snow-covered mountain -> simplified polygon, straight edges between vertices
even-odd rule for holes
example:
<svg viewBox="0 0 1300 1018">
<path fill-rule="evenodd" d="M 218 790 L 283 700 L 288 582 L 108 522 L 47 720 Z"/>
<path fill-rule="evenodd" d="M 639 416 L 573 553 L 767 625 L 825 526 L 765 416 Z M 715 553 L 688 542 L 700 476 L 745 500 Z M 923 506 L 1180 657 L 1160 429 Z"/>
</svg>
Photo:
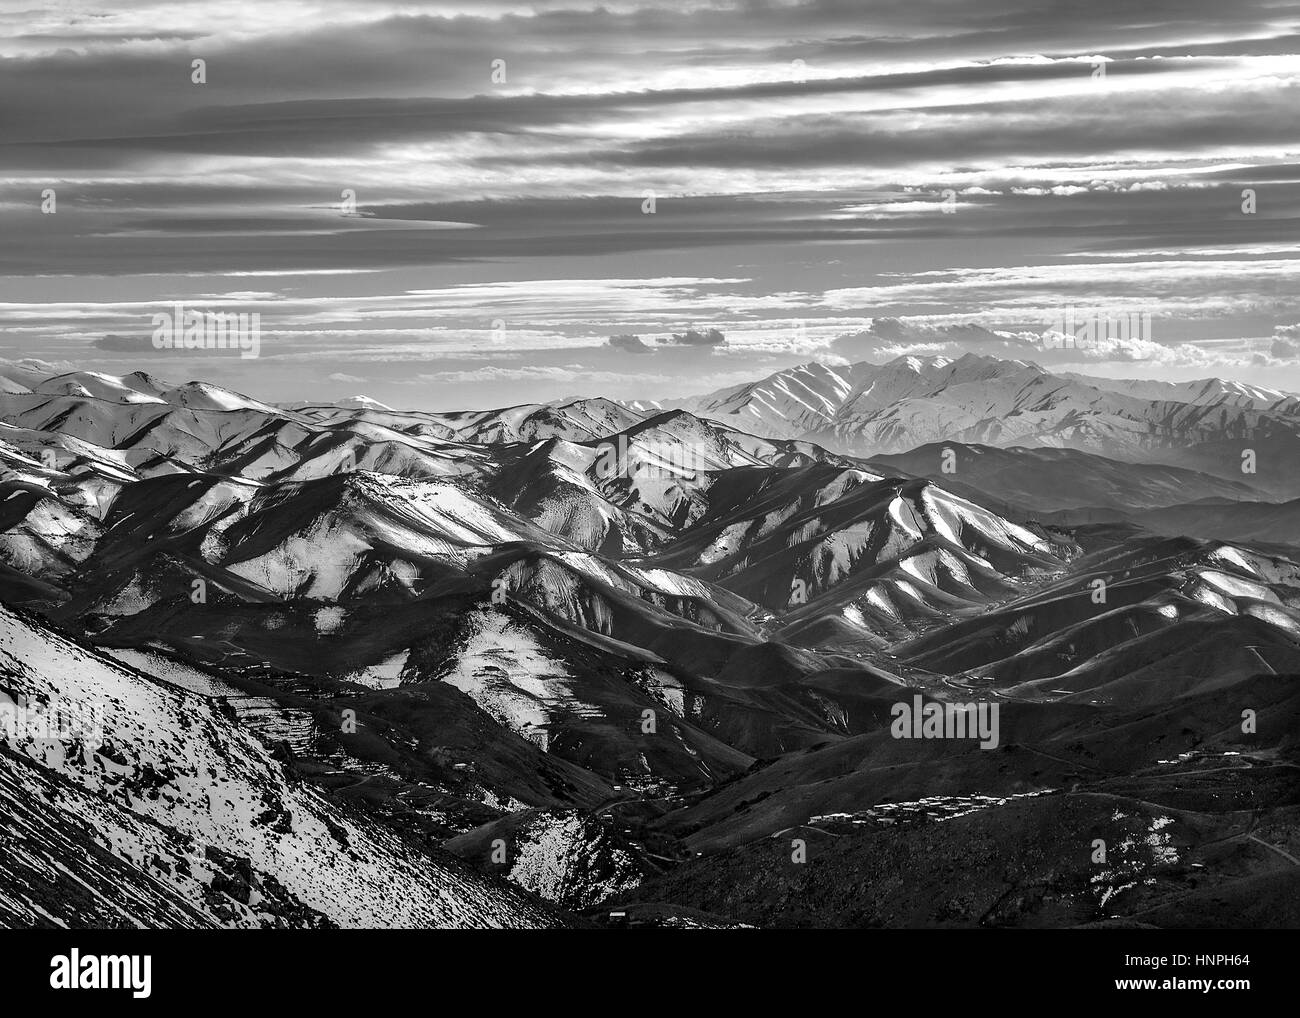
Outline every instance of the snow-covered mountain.
<svg viewBox="0 0 1300 1018">
<path fill-rule="evenodd" d="M 7 847 L 0 857 L 0 925 L 326 927 L 549 926 L 560 919 L 510 889 L 485 882 L 451 860 L 404 839 L 294 780 L 259 741 L 229 719 L 206 689 L 192 690 L 181 671 L 163 682 L 57 633 L 30 617 L 0 606 L 0 710 L 9 709 L 0 754 L 0 825 Z M 79 719 L 54 738 L 22 716 L 37 712 Z"/>
<path fill-rule="evenodd" d="M 1146 379 L 1113 379 L 1063 372 L 1062 377 L 1070 378 L 1098 388 L 1144 399 L 1209 406 L 1224 406 L 1278 413 L 1293 414 L 1300 397 L 1294 394 L 1228 379 L 1212 378 L 1181 382 L 1168 382 Z"/>
<path fill-rule="evenodd" d="M 679 402 L 682 410 L 771 437 L 810 441 L 839 452 L 862 457 L 903 453 L 923 445 L 941 442 L 1076 449 L 1130 462 L 1150 462 L 1181 466 L 1241 480 L 1241 451 L 1254 448 L 1259 462 L 1252 483 L 1279 496 L 1300 496 L 1300 481 L 1289 467 L 1289 457 L 1300 450 L 1300 396 L 1217 379 L 1183 383 L 1162 383 L 1052 374 L 1030 361 L 998 359 L 970 354 L 959 358 L 905 356 L 883 364 L 858 363 L 841 369 L 810 364 L 780 372 L 760 381 Z"/>
<path fill-rule="evenodd" d="M 1235 502 L 1268 500 L 1268 493 L 1249 484 L 1249 474 L 1232 480 L 1193 470 L 1159 464 L 1125 462 L 1063 448 L 983 445 L 944 442 L 919 446 L 904 453 L 873 457 L 870 463 L 876 471 L 926 477 L 959 493 L 976 492 L 981 501 L 995 500 L 1015 515 L 1027 512 L 1047 513 L 1079 507 L 1142 510 L 1213 498 Z"/>
<path fill-rule="evenodd" d="M 1161 800 L 1136 749 L 1109 756 L 1090 741 L 1128 724 L 1181 745 L 1188 715 L 1134 716 L 1168 700 L 1203 703 L 1273 674 L 1300 670 L 1300 555 L 1287 547 L 1294 512 L 1259 478 L 1132 462 L 1165 447 L 1142 430 L 1167 419 L 1171 435 L 1267 430 L 1263 459 L 1292 439 L 1286 400 L 1226 386 L 1119 392 L 1017 361 L 913 359 L 843 369 L 803 368 L 690 407 L 629 406 L 599 398 L 451 413 L 401 412 L 366 401 L 279 406 L 203 383 L 84 373 L 15 379 L 0 396 L 0 690 L 13 701 L 104 707 L 106 737 L 99 750 L 15 727 L 0 747 L 0 788 L 12 831 L 38 831 L 27 850 L 0 860 L 0 925 L 543 925 L 559 922 L 556 904 L 601 918 L 616 898 L 662 924 L 738 925 L 687 880 L 700 850 L 743 861 L 749 844 L 792 826 L 948 794 L 1000 801 L 1089 780 L 1138 780 L 1143 803 Z M 966 755 L 963 746 L 902 744 L 888 736 L 892 706 L 915 696 L 995 701 L 1031 752 Z M 43 876 L 59 857 L 72 856 L 85 893 L 63 895 Z M 362 903 L 340 882 L 364 858 Z M 870 460 L 817 445 L 806 434 L 877 454 Z M 1153 536 L 1194 518 L 1198 539 Z M 1093 443 L 1117 450 L 1113 459 L 1075 447 Z M 1271 728 L 1266 752 L 1290 752 Z M 669 898 L 637 899 L 642 884 Z"/>
<path fill-rule="evenodd" d="M 724 422 L 757 435 L 782 438 L 822 431 L 830 423 L 863 378 L 869 375 L 873 365 L 862 363 L 841 367 L 833 367 L 814 362 L 776 373 L 760 381 L 733 386 L 711 394 L 665 405 L 689 410 L 694 413 Z"/>
</svg>

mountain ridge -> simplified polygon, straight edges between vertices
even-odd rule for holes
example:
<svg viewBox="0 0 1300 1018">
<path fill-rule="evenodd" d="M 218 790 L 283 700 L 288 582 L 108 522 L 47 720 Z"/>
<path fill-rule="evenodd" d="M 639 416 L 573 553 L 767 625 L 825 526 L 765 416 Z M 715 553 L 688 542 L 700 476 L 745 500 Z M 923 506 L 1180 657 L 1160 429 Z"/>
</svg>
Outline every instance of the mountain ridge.
<svg viewBox="0 0 1300 1018">
<path fill-rule="evenodd" d="M 1225 739 L 1240 717 L 1215 715 L 1272 673 L 1300 672 L 1300 552 L 1291 546 L 1292 505 L 1253 478 L 1126 460 L 1068 447 L 942 441 L 865 459 L 800 438 L 761 436 L 684 407 L 630 407 L 602 398 L 441 414 L 322 403 L 283 408 L 211 385 L 68 373 L 0 396 L 0 622 L 11 629 L 7 670 L 22 675 L 24 696 L 128 687 L 139 704 L 109 758 L 139 774 L 176 766 L 190 726 L 214 731 L 263 793 L 324 824 L 353 824 L 372 857 L 374 879 L 396 881 L 409 925 L 569 924 L 648 889 L 636 912 L 658 923 L 772 921 L 780 910 L 730 911 L 692 882 L 696 867 L 751 866 L 755 844 L 795 825 L 834 835 L 873 830 L 888 854 L 907 844 L 938 881 L 945 830 L 894 822 L 994 810 L 1037 832 L 1064 788 L 1126 781 L 1126 805 L 1167 801 L 1158 771 L 1200 744 L 1187 719 L 1205 719 L 1219 766 L 1205 768 L 1219 795 L 1247 797 L 1286 840 L 1293 828 L 1272 775 L 1292 765 L 1295 746 L 1271 726 L 1256 744 Z M 137 857 L 85 876 L 95 894 L 62 904 L 38 884 L 38 860 L 0 872 L 20 892 L 0 922 L 34 923 L 42 908 L 71 925 L 100 921 L 115 905 L 113 882 L 149 900 L 123 920 L 140 925 L 377 925 L 382 917 L 342 905 L 329 872 L 280 872 L 269 848 L 301 830 L 211 829 L 182 796 L 162 884 Z M 858 419 L 899 423 L 898 407 L 953 404 L 983 386 L 996 414 L 1022 407 L 1044 419 L 1082 399 L 1102 399 L 1100 433 L 1151 402 L 1044 375 L 1031 363 L 915 358 L 857 376 L 809 370 L 764 405 L 821 414 L 816 386 Z M 999 709 L 1004 727 L 996 749 L 893 738 L 890 713 L 916 700 Z M 88 779 L 42 826 L 44 842 L 98 861 L 107 848 L 76 833 L 89 815 L 122 838 L 154 846 L 101 781 Z M 10 737 L 0 744 L 0 794 L 43 796 L 58 776 Z M 1156 867 L 1157 891 L 1131 895 L 1128 870 L 1104 878 L 1104 900 L 1174 911 L 1191 871 Z M 1220 866 L 1200 813 L 1177 834 L 1206 869 Z M 1070 884 L 1063 923 L 1091 922 L 1098 898 Z M 175 874 L 197 863 L 183 836 L 207 841 L 198 883 Z M 140 723 L 166 733 L 168 760 L 154 759 Z M 1047 839 L 1040 850 L 1070 872 L 1071 844 Z M 1270 392 L 1224 392 L 1229 400 L 1275 402 Z M 998 923 L 1031 923 L 1039 913 L 1009 909 Z M 198 713 L 167 705 L 203 697 Z M 1232 858 L 1261 881 L 1255 860 Z"/>
</svg>

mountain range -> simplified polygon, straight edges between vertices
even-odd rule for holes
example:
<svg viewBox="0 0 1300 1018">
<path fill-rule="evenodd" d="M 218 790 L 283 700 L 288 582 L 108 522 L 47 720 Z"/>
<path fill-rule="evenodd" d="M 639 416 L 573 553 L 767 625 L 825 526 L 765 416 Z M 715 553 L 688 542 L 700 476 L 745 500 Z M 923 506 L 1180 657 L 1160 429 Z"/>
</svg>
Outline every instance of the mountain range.
<svg viewBox="0 0 1300 1018">
<path fill-rule="evenodd" d="M 804 439 L 841 453 L 867 457 L 908 453 L 920 446 L 948 442 L 993 446 L 1081 450 L 1125 462 L 1178 466 L 1241 482 L 1271 494 L 1293 498 L 1300 495 L 1300 481 L 1289 468 L 1300 445 L 1300 396 L 1217 378 L 1178 383 L 1107 379 L 1073 374 L 1054 374 L 1031 362 L 967 354 L 959 358 L 907 356 L 882 364 L 862 362 L 838 368 L 816 363 L 785 370 L 761 380 L 670 403 L 636 403 L 637 409 L 682 409 L 758 435 Z M 1242 452 L 1255 450 L 1254 472 L 1243 479 Z"/>
<path fill-rule="evenodd" d="M 526 926 L 649 925 L 1295 925 L 1298 878 L 1296 678 L 1300 673 L 1300 485 L 1290 468 L 1300 436 L 1297 396 L 1221 381 L 1160 384 L 1050 374 L 1032 363 L 970 356 L 799 368 L 674 405 L 590 398 L 469 412 L 399 411 L 366 398 L 279 406 L 198 381 L 177 385 L 143 374 L 9 372 L 0 385 L 0 706 L 65 705 L 103 720 L 95 738 L 52 739 L 13 723 L 0 746 L 6 837 L 23 847 L 0 858 L 0 925 Z M 997 743 L 898 737 L 896 709 L 911 704 L 996 708 Z"/>
</svg>

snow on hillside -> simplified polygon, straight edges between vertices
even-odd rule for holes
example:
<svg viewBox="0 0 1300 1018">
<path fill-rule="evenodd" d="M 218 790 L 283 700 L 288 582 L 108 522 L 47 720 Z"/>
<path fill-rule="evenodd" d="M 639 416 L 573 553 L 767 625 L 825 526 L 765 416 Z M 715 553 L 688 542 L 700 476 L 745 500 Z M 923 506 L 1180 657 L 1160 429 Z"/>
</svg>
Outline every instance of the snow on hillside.
<svg viewBox="0 0 1300 1018">
<path fill-rule="evenodd" d="M 529 627 L 502 613 L 486 609 L 477 609 L 466 618 L 467 636 L 437 677 L 464 692 L 499 723 L 530 740 L 545 750 L 549 744 L 549 725 L 557 708 L 583 716 L 599 717 L 598 713 L 573 696 L 568 680 L 572 678 L 564 663 L 547 653 Z"/>
<path fill-rule="evenodd" d="M 43 840 L 42 829 L 65 819 L 81 824 L 86 842 L 125 861 L 136 874 L 148 874 L 158 896 L 175 908 L 179 900 L 217 925 L 482 926 L 548 925 L 550 919 L 534 907 L 352 815 L 311 788 L 291 781 L 258 741 L 236 727 L 202 697 L 157 682 L 0 607 L 0 685 L 8 703 L 46 704 L 77 717 L 100 719 L 92 736 L 57 740 L 21 721 L 3 732 L 0 826 L 11 849 L 0 870 L 10 873 L 23 866 L 80 879 L 69 866 L 94 868 L 94 852 L 58 859 L 56 842 Z M 110 899 L 105 888 L 91 886 L 95 907 L 131 924 L 151 924 L 164 917 L 144 900 Z M 76 924 L 78 916 L 46 914 L 5 890 L 0 898 L 0 923 L 13 924 Z"/>
<path fill-rule="evenodd" d="M 1174 442 L 1184 446 L 1239 437 L 1257 428 L 1294 435 L 1300 432 L 1300 396 L 1219 378 L 1177 383 L 1107 379 L 1075 374 L 1052 374 L 1034 363 L 968 354 L 959 358 L 906 356 L 881 364 L 863 362 L 840 368 L 814 364 L 786 370 L 760 380 L 670 404 L 765 437 L 794 439 L 806 436 L 830 448 L 865 456 L 900 453 L 928 443 L 948 441 L 1006 446 L 1020 445 L 1083 449 L 1136 460 Z"/>
<path fill-rule="evenodd" d="M 264 523 L 275 536 L 270 547 L 251 555 L 237 547 L 222 563 L 233 573 L 278 594 L 334 600 L 357 590 L 356 583 L 367 578 L 366 570 L 376 568 L 400 586 L 412 591 L 422 573 L 422 562 L 436 560 L 460 567 L 497 544 L 541 535 L 533 526 L 484 496 L 474 495 L 452 482 L 404 480 L 383 475 L 358 472 L 339 481 L 331 478 L 301 486 L 283 486 L 256 497 L 240 527 L 255 534 Z"/>
</svg>

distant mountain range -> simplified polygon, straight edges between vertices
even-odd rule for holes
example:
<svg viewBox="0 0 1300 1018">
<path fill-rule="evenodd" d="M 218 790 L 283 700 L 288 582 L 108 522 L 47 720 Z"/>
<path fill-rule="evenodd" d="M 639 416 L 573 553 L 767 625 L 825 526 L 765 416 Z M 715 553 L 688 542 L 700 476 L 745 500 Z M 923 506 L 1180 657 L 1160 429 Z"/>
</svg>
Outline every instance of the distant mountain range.
<svg viewBox="0 0 1300 1018">
<path fill-rule="evenodd" d="M 954 360 L 943 357 L 902 357 L 884 364 L 860 363 L 838 368 L 814 363 L 782 371 L 762 380 L 667 404 L 631 404 L 639 410 L 679 408 L 758 435 L 812 441 L 837 452 L 866 457 L 909 452 L 919 446 L 945 442 L 988 445 L 1076 449 L 1124 461 L 1182 466 L 1227 479 L 1248 481 L 1251 486 L 1284 497 L 1300 497 L 1300 476 L 1291 467 L 1300 451 L 1300 396 L 1220 379 L 1175 383 L 1115 380 L 1049 372 L 1030 362 L 971 355 Z M 1255 450 L 1255 474 L 1243 478 L 1241 453 Z"/>
<path fill-rule="evenodd" d="M 104 709 L 102 739 L 69 743 L 12 727 L 0 745 L 1 830 L 31 832 L 24 852 L 0 857 L 0 925 L 591 925 L 619 910 L 643 925 L 1022 925 L 1294 923 L 1297 871 L 1268 845 L 1295 853 L 1300 834 L 1290 808 L 1300 659 L 1300 543 L 1286 470 L 1268 458 L 1296 442 L 1294 397 L 1220 382 L 1162 388 L 1052 375 L 1022 361 L 907 359 L 885 365 L 807 366 L 673 408 L 595 398 L 449 413 L 396 411 L 367 399 L 280 407 L 209 384 L 90 373 L 6 377 L 0 390 L 0 704 L 69 702 Z M 896 705 L 996 705 L 1002 721 L 996 749 L 957 739 L 901 740 L 891 730 Z M 988 853 L 1004 837 L 1034 845 L 991 879 Z M 80 891 L 68 895 L 49 879 L 51 860 L 75 854 Z M 1116 859 L 1098 870 L 1085 849 L 1094 836 L 1114 841 Z M 1257 449 L 1258 473 L 1230 468 L 1234 445 Z M 791 869 L 792 838 L 826 865 Z"/>
</svg>

